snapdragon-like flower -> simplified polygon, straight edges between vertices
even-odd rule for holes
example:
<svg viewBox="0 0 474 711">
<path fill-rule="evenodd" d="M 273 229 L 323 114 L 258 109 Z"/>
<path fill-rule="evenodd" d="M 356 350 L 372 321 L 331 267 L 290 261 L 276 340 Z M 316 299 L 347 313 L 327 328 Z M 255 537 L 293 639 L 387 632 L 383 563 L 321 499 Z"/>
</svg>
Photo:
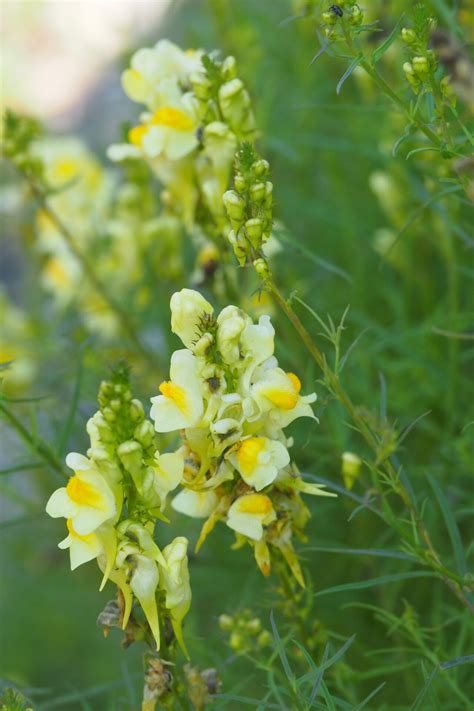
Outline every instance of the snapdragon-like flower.
<svg viewBox="0 0 474 711">
<path fill-rule="evenodd" d="M 198 548 L 220 519 L 236 532 L 236 545 L 250 544 L 262 573 L 270 573 L 270 546 L 279 549 L 302 585 L 303 579 L 292 543 L 293 534 L 301 538 L 309 515 L 299 493 L 330 495 L 321 487 L 303 481 L 290 457 L 291 440 L 284 433 L 284 428 L 299 417 L 316 418 L 310 405 L 317 399 L 315 394 L 301 395 L 301 381 L 295 374 L 281 369 L 274 355 L 274 329 L 268 315 L 261 315 L 257 324 L 239 307 L 229 306 L 216 315 L 212 306 L 201 294 L 186 288 L 171 297 L 171 328 L 181 339 L 187 349 L 175 351 L 171 360 L 170 379 L 159 386 L 160 394 L 152 399 L 151 416 L 158 432 L 180 431 L 182 443 L 178 450 L 184 458 L 182 489 L 171 502 L 174 509 L 192 517 L 206 519 L 198 543 Z"/>
<path fill-rule="evenodd" d="M 255 122 L 249 95 L 242 81 L 238 78 L 235 58 L 229 57 L 222 61 L 195 50 L 184 52 L 172 42 L 162 40 L 154 48 L 142 48 L 133 55 L 130 66 L 122 75 L 122 84 L 126 93 L 132 100 L 144 105 L 146 109 L 139 117 L 139 122 L 128 131 L 127 142 L 110 146 L 108 153 L 110 160 L 143 159 L 148 163 L 163 185 L 177 212 L 183 216 L 188 228 L 194 227 L 195 210 L 200 196 L 208 212 L 208 219 L 204 218 L 207 229 L 217 236 L 226 232 L 227 223 L 222 203 L 222 194 L 227 189 L 234 155 L 239 141 L 252 138 L 255 134 Z"/>
<path fill-rule="evenodd" d="M 50 517 L 65 517 L 68 534 L 58 547 L 70 549 L 71 570 L 96 558 L 103 575 L 101 590 L 108 579 L 116 584 L 122 596 L 122 629 L 126 627 L 130 619 L 134 600 L 141 606 L 147 622 L 147 628 L 158 650 L 160 646 L 160 619 L 169 618 L 180 646 L 185 650 L 181 626 L 190 604 L 191 596 L 187 566 L 187 540 L 179 536 L 161 551 L 154 539 L 154 531 L 157 518 L 167 521 L 163 513 L 167 495 L 177 487 L 183 478 L 185 463 L 183 452 L 159 453 L 153 425 L 145 418 L 142 404 L 131 396 L 125 369 L 119 368 L 112 381 L 102 383 L 99 393 L 99 411 L 86 423 L 91 445 L 86 457 L 76 453 L 68 455 L 66 462 L 74 472 L 65 486 L 54 491 L 45 508 Z"/>
</svg>

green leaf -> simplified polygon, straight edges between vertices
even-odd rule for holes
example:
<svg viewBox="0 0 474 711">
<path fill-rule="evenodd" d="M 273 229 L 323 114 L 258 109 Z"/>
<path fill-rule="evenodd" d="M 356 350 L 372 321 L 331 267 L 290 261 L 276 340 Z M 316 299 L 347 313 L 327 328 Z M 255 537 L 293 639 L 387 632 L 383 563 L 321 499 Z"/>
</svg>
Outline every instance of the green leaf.
<svg viewBox="0 0 474 711">
<path fill-rule="evenodd" d="M 425 571 L 412 571 L 410 572 L 388 575 L 357 582 L 350 583 L 339 585 L 324 589 L 316 593 L 314 597 L 320 597 L 328 594 L 347 591 L 365 589 L 387 584 L 393 582 L 401 581 L 418 578 L 429 577 L 436 577 L 435 574 Z"/>
<path fill-rule="evenodd" d="M 401 25 L 404 18 L 404 12 L 400 17 L 397 23 L 390 34 L 385 40 L 379 47 L 375 49 L 372 55 L 372 59 L 373 65 L 377 63 L 397 38 L 399 34 Z"/>
<path fill-rule="evenodd" d="M 342 76 L 339 81 L 336 88 L 336 94 L 339 95 L 343 85 L 346 80 L 353 72 L 363 59 L 362 52 L 356 56 Z"/>
<path fill-rule="evenodd" d="M 425 684 L 417 696 L 414 703 L 410 708 L 410 711 L 416 711 L 421 708 L 421 704 L 427 693 L 437 673 L 439 668 L 435 666 L 426 681 Z"/>
<path fill-rule="evenodd" d="M 428 479 L 435 495 L 442 513 L 444 520 L 452 545 L 458 572 L 462 576 L 466 575 L 467 570 L 464 552 L 460 533 L 455 519 L 449 507 L 444 494 L 436 479 L 428 474 Z"/>
<path fill-rule="evenodd" d="M 284 647 L 285 641 L 281 639 L 279 632 L 274 619 L 273 609 L 270 614 L 270 619 L 272 630 L 275 640 L 277 644 L 277 648 L 278 654 L 282 663 L 285 673 L 289 681 L 293 683 L 295 678 L 294 674 L 290 666 Z"/>
<path fill-rule="evenodd" d="M 354 711 L 361 711 L 376 694 L 385 686 L 386 682 L 384 681 L 377 687 L 359 704 L 354 708 Z"/>
</svg>

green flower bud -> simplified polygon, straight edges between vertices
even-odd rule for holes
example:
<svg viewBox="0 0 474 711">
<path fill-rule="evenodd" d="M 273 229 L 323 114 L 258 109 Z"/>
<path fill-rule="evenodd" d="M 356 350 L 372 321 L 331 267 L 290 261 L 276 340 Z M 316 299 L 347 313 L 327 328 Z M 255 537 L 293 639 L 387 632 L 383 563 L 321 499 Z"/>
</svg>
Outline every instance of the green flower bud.
<svg viewBox="0 0 474 711">
<path fill-rule="evenodd" d="M 214 342 L 214 338 L 211 333 L 204 333 L 199 339 L 193 348 L 194 354 L 200 357 L 205 356 L 210 348 Z"/>
<path fill-rule="evenodd" d="M 248 243 L 241 237 L 240 237 L 238 231 L 237 233 L 232 229 L 228 234 L 228 239 L 233 249 L 235 255 L 241 267 L 245 264 L 247 260 L 247 256 L 249 249 Z"/>
<path fill-rule="evenodd" d="M 246 189 L 247 185 L 247 183 L 244 177 L 240 174 L 236 174 L 235 178 L 234 179 L 234 184 L 235 188 L 238 192 L 242 192 Z"/>
<path fill-rule="evenodd" d="M 221 71 L 223 79 L 227 82 L 236 78 L 237 74 L 237 63 L 235 57 L 229 55 L 222 63 Z"/>
<path fill-rule="evenodd" d="M 153 442 L 155 433 L 153 425 L 150 421 L 144 419 L 136 428 L 133 435 L 135 440 L 136 440 L 145 448 L 149 447 Z"/>
<path fill-rule="evenodd" d="M 430 70 L 430 63 L 427 57 L 423 56 L 415 56 L 412 60 L 412 66 L 413 70 L 417 77 L 421 80 L 427 80 Z"/>
<path fill-rule="evenodd" d="M 235 651 L 242 651 L 245 646 L 245 638 L 240 634 L 236 632 L 232 632 L 229 642 L 231 648 Z"/>
<path fill-rule="evenodd" d="M 210 94 L 212 85 L 208 77 L 204 73 L 199 72 L 193 73 L 190 77 L 190 82 L 194 93 L 197 98 L 201 100 L 206 101 L 210 98 Z"/>
<path fill-rule="evenodd" d="M 404 42 L 409 46 L 411 46 L 415 45 L 417 41 L 417 37 L 416 34 L 413 29 L 409 28 L 402 28 L 401 33 L 401 37 Z"/>
<path fill-rule="evenodd" d="M 266 196 L 266 184 L 261 182 L 253 184 L 250 188 L 250 199 L 256 202 L 261 202 Z"/>
<path fill-rule="evenodd" d="M 133 399 L 130 404 L 129 415 L 134 422 L 138 422 L 144 419 L 144 409 L 142 403 L 137 399 Z"/>
<path fill-rule="evenodd" d="M 269 162 L 264 159 L 260 159 L 254 162 L 252 166 L 253 171 L 257 177 L 262 177 L 268 174 L 270 167 Z"/>
<path fill-rule="evenodd" d="M 334 13 L 330 11 L 326 11 L 322 13 L 322 18 L 325 24 L 331 26 L 335 25 L 339 19 L 337 15 Z"/>
<path fill-rule="evenodd" d="M 238 225 L 242 222 L 245 214 L 245 202 L 242 197 L 239 196 L 238 193 L 232 190 L 229 190 L 224 193 L 223 198 L 224 203 L 229 219 L 233 222 L 235 221 Z"/>
<path fill-rule="evenodd" d="M 363 13 L 357 4 L 353 5 L 350 11 L 348 19 L 350 24 L 356 26 L 361 24 L 363 20 Z"/>
<path fill-rule="evenodd" d="M 249 633 L 253 635 L 257 635 L 261 630 L 261 620 L 258 618 L 254 618 L 248 622 L 247 625 L 247 629 Z"/>
<path fill-rule="evenodd" d="M 263 630 L 260 634 L 257 639 L 257 647 L 261 649 L 267 646 L 271 643 L 271 637 L 270 633 L 266 630 Z"/>
<path fill-rule="evenodd" d="M 122 443 L 117 449 L 117 453 L 125 469 L 134 477 L 139 474 L 142 468 L 142 458 L 143 454 L 141 445 L 137 442 L 133 440 Z"/>
<path fill-rule="evenodd" d="M 218 621 L 220 627 L 222 631 L 230 632 L 233 628 L 233 618 L 230 616 L 226 614 L 221 614 Z"/>
<path fill-rule="evenodd" d="M 260 218 L 253 218 L 245 221 L 245 226 L 248 237 L 254 246 L 258 248 L 260 245 L 264 227 L 264 221 Z"/>
<path fill-rule="evenodd" d="M 259 258 L 254 261 L 253 264 L 255 270 L 260 277 L 264 280 L 269 277 L 269 270 L 268 265 L 263 258 Z"/>
</svg>

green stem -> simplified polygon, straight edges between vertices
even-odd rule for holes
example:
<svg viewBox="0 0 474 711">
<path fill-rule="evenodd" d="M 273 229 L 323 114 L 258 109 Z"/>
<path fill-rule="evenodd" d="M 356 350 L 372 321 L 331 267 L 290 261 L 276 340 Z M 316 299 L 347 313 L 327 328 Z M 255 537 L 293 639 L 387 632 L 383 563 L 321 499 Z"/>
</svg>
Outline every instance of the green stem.
<svg viewBox="0 0 474 711">
<path fill-rule="evenodd" d="M 315 343 L 297 315 L 282 295 L 274 281 L 272 273 L 268 270 L 264 283 L 294 327 L 308 351 L 324 374 L 328 388 L 342 405 L 348 413 L 370 448 L 379 459 L 379 443 L 374 435 L 342 386 L 336 375 L 328 365 L 324 356 Z M 391 482 L 395 492 L 399 495 L 413 520 L 417 531 L 426 548 L 426 563 L 436 572 L 464 606 L 474 613 L 474 606 L 464 594 L 460 586 L 459 577 L 444 567 L 427 531 L 409 494 L 400 482 L 398 474 L 390 461 L 387 457 L 380 464 Z"/>
<path fill-rule="evenodd" d="M 20 437 L 35 454 L 39 455 L 44 462 L 63 477 L 67 477 L 62 465 L 61 461 L 55 453 L 44 443 L 36 440 L 13 413 L 0 402 L 0 411 Z"/>
</svg>

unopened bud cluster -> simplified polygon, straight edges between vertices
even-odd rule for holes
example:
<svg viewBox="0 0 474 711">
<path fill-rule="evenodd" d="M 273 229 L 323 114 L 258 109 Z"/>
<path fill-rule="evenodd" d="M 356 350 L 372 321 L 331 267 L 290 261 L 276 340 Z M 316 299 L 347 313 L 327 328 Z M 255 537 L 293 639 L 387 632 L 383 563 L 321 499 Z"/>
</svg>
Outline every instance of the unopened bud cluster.
<svg viewBox="0 0 474 711">
<path fill-rule="evenodd" d="M 329 5 L 321 14 L 321 20 L 323 24 L 323 32 L 327 39 L 333 40 L 337 38 L 339 29 L 342 34 L 344 28 L 349 28 L 359 26 L 363 21 L 363 12 L 357 3 L 351 0 L 347 0 L 338 3 Z"/>
<path fill-rule="evenodd" d="M 253 148 L 249 144 L 243 143 L 236 156 L 234 180 L 234 189 L 225 192 L 223 198 L 224 204 L 231 227 L 228 236 L 229 241 L 240 264 L 244 265 L 249 257 L 253 259 L 258 256 L 262 247 L 271 235 L 273 211 L 273 183 L 268 180 L 269 170 L 269 165 L 267 161 L 258 157 Z"/>
<path fill-rule="evenodd" d="M 260 618 L 253 615 L 252 610 L 244 609 L 231 616 L 227 614 L 222 614 L 219 618 L 219 626 L 228 636 L 229 645 L 236 654 L 248 654 L 262 649 L 269 645 L 271 641 L 271 636 L 268 630 L 263 629 Z"/>
<path fill-rule="evenodd" d="M 428 48 L 428 43 L 429 31 L 433 21 L 428 17 L 423 32 L 416 32 L 414 29 L 405 27 L 401 29 L 401 38 L 409 50 L 411 55 L 410 60 L 403 63 L 403 69 L 406 79 L 410 85 L 415 94 L 418 94 L 430 80 L 434 79 L 434 73 L 437 67 L 437 58 L 435 52 Z"/>
</svg>

